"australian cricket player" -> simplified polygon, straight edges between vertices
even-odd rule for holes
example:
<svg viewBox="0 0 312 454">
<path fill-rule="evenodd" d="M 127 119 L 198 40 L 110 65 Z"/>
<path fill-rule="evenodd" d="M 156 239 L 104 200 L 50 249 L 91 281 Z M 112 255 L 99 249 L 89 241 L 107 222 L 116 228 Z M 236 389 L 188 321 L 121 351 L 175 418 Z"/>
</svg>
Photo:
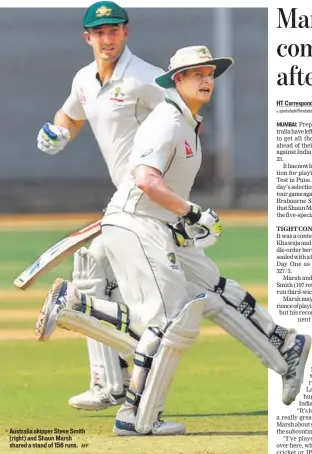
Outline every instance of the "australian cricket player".
<svg viewBox="0 0 312 454">
<path fill-rule="evenodd" d="M 117 188 L 126 171 L 128 158 L 135 134 L 140 124 L 163 98 L 163 91 L 153 82 L 154 78 L 164 72 L 132 54 L 126 44 L 129 33 L 128 13 L 114 2 L 101 1 L 93 4 L 88 8 L 83 19 L 84 38 L 93 50 L 94 61 L 77 72 L 73 80 L 71 93 L 60 110 L 56 113 L 53 124 L 46 123 L 39 132 L 37 142 L 39 150 L 53 155 L 62 150 L 69 141 L 75 138 L 86 121 L 88 121 L 107 165 L 112 182 Z M 88 338 L 88 347 L 91 375 L 90 390 L 69 399 L 69 404 L 77 409 L 102 410 L 125 400 L 125 390 L 129 384 L 129 375 L 126 362 L 120 360 L 116 351 Z M 101 241 L 98 237 L 92 243 L 89 249 L 83 248 L 75 254 L 74 260 L 73 281 L 80 290 L 91 296 L 122 301 Z"/>
<path fill-rule="evenodd" d="M 283 377 L 283 402 L 288 405 L 296 398 L 303 380 L 305 364 L 310 350 L 311 338 L 275 324 L 267 312 L 258 307 L 254 298 L 235 281 L 221 277 L 217 266 L 197 248 L 177 247 L 182 238 L 189 239 L 195 225 L 194 244 L 204 247 L 220 236 L 220 224 L 217 214 L 211 209 L 204 210 L 187 200 L 201 162 L 201 149 L 197 132 L 201 119 L 198 115 L 199 108 L 210 101 L 216 79 L 233 64 L 232 58 L 213 58 L 206 46 L 193 46 L 181 49 L 172 57 L 169 72 L 155 78 L 156 83 L 167 91 L 165 101 L 158 105 L 139 128 L 135 136 L 127 173 L 107 208 L 103 223 L 102 243 L 118 282 L 126 305 L 88 297 L 66 281 L 58 279 L 48 295 L 40 327 L 42 338 L 49 338 L 57 324 L 93 337 L 115 348 L 128 358 L 135 342 L 135 364 L 126 401 L 117 414 L 114 430 L 118 435 L 161 434 L 179 434 L 185 431 L 181 424 L 162 421 L 159 416 L 164 407 L 166 397 L 181 354 L 196 338 L 202 313 L 218 323 L 260 357 L 264 363 Z M 136 325 L 144 326 L 143 333 L 136 332 Z M 111 326 L 103 325 L 101 321 L 109 322 Z"/>
</svg>

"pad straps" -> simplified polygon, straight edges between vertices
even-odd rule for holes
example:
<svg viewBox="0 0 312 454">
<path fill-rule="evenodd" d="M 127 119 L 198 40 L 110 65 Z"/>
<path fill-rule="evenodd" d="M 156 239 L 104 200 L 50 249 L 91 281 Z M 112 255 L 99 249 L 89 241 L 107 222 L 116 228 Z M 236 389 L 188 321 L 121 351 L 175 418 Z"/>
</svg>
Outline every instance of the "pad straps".
<svg viewBox="0 0 312 454">
<path fill-rule="evenodd" d="M 256 300 L 255 299 L 250 293 L 246 292 L 245 296 L 241 303 L 237 306 L 233 305 L 223 294 L 225 289 L 226 283 L 226 278 L 220 276 L 219 283 L 215 286 L 214 291 L 219 294 L 225 302 L 233 307 L 239 312 L 246 318 L 250 318 L 255 312 L 255 310 Z"/>
<path fill-rule="evenodd" d="M 278 349 L 280 349 L 283 344 L 284 344 L 286 336 L 287 336 L 288 332 L 289 331 L 285 328 L 277 324 L 274 330 L 269 338 L 270 342 Z"/>
<path fill-rule="evenodd" d="M 140 402 L 142 393 L 143 393 L 145 387 L 145 383 L 149 372 L 152 366 L 153 360 L 153 356 L 144 354 L 136 350 L 134 356 L 134 365 L 140 367 L 146 371 L 146 376 L 144 381 L 141 385 L 143 386 L 140 392 L 135 392 L 132 388 L 128 388 L 126 395 L 126 402 L 132 405 L 138 406 Z M 149 327 L 148 330 L 152 331 L 159 339 L 163 339 L 164 332 L 158 328 L 154 327 Z"/>
<path fill-rule="evenodd" d="M 81 303 L 80 307 L 75 309 L 80 311 L 86 314 L 94 317 L 106 324 L 113 326 L 119 331 L 127 333 L 136 340 L 140 339 L 139 335 L 129 328 L 130 322 L 129 312 L 129 308 L 125 304 L 121 303 L 116 303 L 118 306 L 117 318 L 111 316 L 103 313 L 95 309 L 93 303 L 93 299 L 87 295 L 81 292 Z"/>
</svg>

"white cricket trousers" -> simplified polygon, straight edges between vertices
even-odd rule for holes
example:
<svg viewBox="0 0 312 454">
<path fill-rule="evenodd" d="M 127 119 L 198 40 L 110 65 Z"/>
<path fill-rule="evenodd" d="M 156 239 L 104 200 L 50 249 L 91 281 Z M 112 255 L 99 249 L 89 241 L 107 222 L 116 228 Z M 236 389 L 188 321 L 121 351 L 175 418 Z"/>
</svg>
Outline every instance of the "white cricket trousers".
<svg viewBox="0 0 312 454">
<path fill-rule="evenodd" d="M 102 238 L 107 255 L 113 269 L 123 299 L 130 309 L 130 313 L 136 312 L 144 326 L 164 326 L 178 314 L 186 303 L 192 299 L 189 295 L 186 278 L 176 255 L 174 242 L 171 233 L 165 223 L 149 217 L 137 216 L 128 213 L 123 212 L 112 214 L 105 214 L 102 223 Z"/>
<path fill-rule="evenodd" d="M 192 291 L 189 283 L 189 290 L 194 298 L 193 292 L 197 294 L 200 292 L 209 290 L 214 292 L 215 286 L 219 283 L 220 275 L 219 269 L 216 264 L 205 254 L 204 250 L 193 247 L 176 247 L 176 253 L 185 275 L 188 282 L 192 284 L 195 290 Z"/>
</svg>

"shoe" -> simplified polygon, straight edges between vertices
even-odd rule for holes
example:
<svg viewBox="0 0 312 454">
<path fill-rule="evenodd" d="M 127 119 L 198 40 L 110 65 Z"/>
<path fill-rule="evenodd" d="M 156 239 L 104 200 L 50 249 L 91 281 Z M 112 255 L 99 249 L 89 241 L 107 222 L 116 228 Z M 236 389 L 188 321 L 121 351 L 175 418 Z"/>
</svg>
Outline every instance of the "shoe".
<svg viewBox="0 0 312 454">
<path fill-rule="evenodd" d="M 295 340 L 295 344 L 287 351 L 282 355 L 286 362 L 289 366 L 287 373 L 282 377 L 283 383 L 283 389 L 282 400 L 285 405 L 290 405 L 296 398 L 300 391 L 301 386 L 304 378 L 304 374 L 305 366 L 309 353 L 311 345 L 311 337 L 308 335 L 297 335 Z"/>
<path fill-rule="evenodd" d="M 104 388 L 96 384 L 94 387 L 78 395 L 71 397 L 68 402 L 70 406 L 76 409 L 99 411 L 108 408 L 113 405 L 109 399 L 107 394 L 104 389 Z"/>
<path fill-rule="evenodd" d="M 68 402 L 70 406 L 76 409 L 88 410 L 93 411 L 99 411 L 104 410 L 113 406 L 120 405 L 125 402 L 127 388 L 125 388 L 123 393 L 119 395 L 112 395 L 106 392 L 105 388 L 99 385 L 95 385 L 94 387 L 85 392 L 75 396 L 71 397 Z"/>
<path fill-rule="evenodd" d="M 38 340 L 44 341 L 49 339 L 57 326 L 57 319 L 60 312 L 66 307 L 67 307 L 69 302 L 81 304 L 78 292 L 74 286 L 69 282 L 58 277 L 52 286 L 50 290 L 40 313 L 38 320 L 35 326 L 35 333 Z"/>
<path fill-rule="evenodd" d="M 160 421 L 157 421 L 153 426 L 152 431 L 146 434 L 142 434 L 136 431 L 134 424 L 126 423 L 119 420 L 115 420 L 115 424 L 112 432 L 119 436 L 148 436 L 152 435 L 156 436 L 162 435 L 160 436 L 172 435 L 170 436 L 177 435 L 181 435 L 185 434 L 186 430 L 184 425 L 180 423 Z"/>
<path fill-rule="evenodd" d="M 128 421 L 124 421 L 117 419 L 115 420 L 115 424 L 112 432 L 119 436 L 141 436 L 152 435 L 157 436 L 174 435 L 183 435 L 186 431 L 184 424 L 179 423 L 164 421 L 159 418 L 157 420 L 153 425 L 152 429 L 149 433 L 145 434 L 140 433 L 136 431 L 134 421 L 135 423 L 135 418 L 134 413 L 132 418 L 130 418 L 132 422 Z"/>
</svg>

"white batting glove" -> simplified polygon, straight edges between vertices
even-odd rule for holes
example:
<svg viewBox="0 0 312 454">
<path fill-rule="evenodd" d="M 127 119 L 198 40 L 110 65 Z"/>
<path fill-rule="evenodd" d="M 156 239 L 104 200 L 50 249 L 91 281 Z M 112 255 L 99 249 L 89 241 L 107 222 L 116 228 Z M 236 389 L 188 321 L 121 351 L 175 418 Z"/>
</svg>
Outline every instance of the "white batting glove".
<svg viewBox="0 0 312 454">
<path fill-rule="evenodd" d="M 171 231 L 173 239 L 175 243 L 178 247 L 193 247 L 194 245 L 194 233 L 196 230 L 196 226 L 188 226 L 183 218 L 180 218 L 178 222 L 173 224 L 168 224 L 168 226 Z"/>
<path fill-rule="evenodd" d="M 194 246 L 200 248 L 206 248 L 211 246 L 215 244 L 222 232 L 222 227 L 218 216 L 213 210 L 209 209 L 203 212 L 199 206 L 195 204 L 188 202 L 190 206 L 190 211 L 183 217 L 188 225 L 197 227 L 193 237 L 194 242 Z"/>
<path fill-rule="evenodd" d="M 67 144 L 70 139 L 70 133 L 68 129 L 64 127 L 60 126 L 52 125 L 49 123 L 45 123 L 38 133 L 37 140 L 37 145 L 38 149 L 48 154 L 54 155 L 63 149 Z"/>
</svg>

